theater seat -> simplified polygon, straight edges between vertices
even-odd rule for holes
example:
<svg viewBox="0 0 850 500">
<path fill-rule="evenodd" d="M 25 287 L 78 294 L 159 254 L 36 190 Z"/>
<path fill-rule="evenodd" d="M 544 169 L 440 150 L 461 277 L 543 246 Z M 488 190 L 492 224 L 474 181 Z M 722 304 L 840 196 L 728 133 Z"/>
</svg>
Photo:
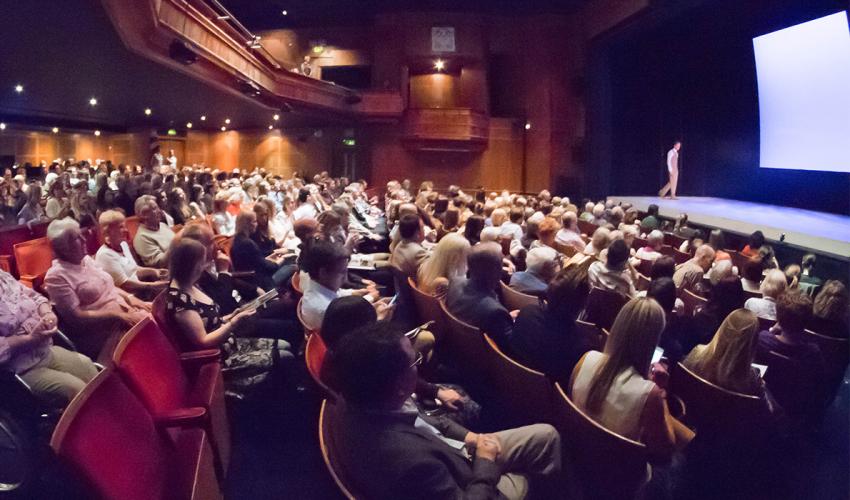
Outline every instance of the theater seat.
<svg viewBox="0 0 850 500">
<path fill-rule="evenodd" d="M 435 336 L 438 349 L 441 341 L 444 336 L 446 325 L 445 317 L 442 311 L 438 297 L 422 292 L 412 278 L 408 277 L 408 283 L 410 287 L 414 304 L 419 317 L 419 322 L 422 323 L 429 321 L 435 322 L 430 329 Z"/>
<path fill-rule="evenodd" d="M 138 216 L 130 216 L 125 219 L 125 224 L 127 228 L 129 236 L 128 241 L 131 242 L 133 241 L 137 232 L 138 228 L 140 224 L 140 220 Z"/>
<path fill-rule="evenodd" d="M 47 236 L 20 243 L 14 245 L 14 253 L 20 281 L 25 285 L 38 291 L 43 292 L 42 287 L 45 275 L 52 263 L 54 256 Z"/>
<path fill-rule="evenodd" d="M 708 303 L 708 299 L 696 294 L 690 290 L 684 289 L 679 289 L 679 298 L 684 302 L 684 311 L 686 316 L 692 316 L 694 312 L 703 307 Z"/>
<path fill-rule="evenodd" d="M 106 500 L 213 500 L 222 498 L 213 466 L 213 454 L 204 431 L 196 428 L 165 428 L 157 426 L 154 419 L 116 373 L 109 369 L 98 374 L 72 401 L 63 414 L 53 434 L 50 445 L 60 459 L 81 481 L 89 492 L 88 497 Z"/>
<path fill-rule="evenodd" d="M 499 412 L 508 418 L 511 426 L 525 425 L 544 422 L 553 424 L 553 407 L 554 389 L 553 382 L 543 373 L 523 365 L 505 354 L 490 337 L 484 334 L 485 341 L 490 350 L 488 357 L 489 365 L 489 383 L 495 392 L 495 400 L 499 402 Z"/>
<path fill-rule="evenodd" d="M 304 331 L 305 340 L 307 339 L 318 331 L 317 329 L 310 329 L 304 321 L 302 313 L 302 305 L 303 297 L 298 302 L 296 307 L 296 311 L 297 317 Z"/>
<path fill-rule="evenodd" d="M 501 296 L 503 305 L 510 311 L 522 309 L 526 306 L 540 304 L 540 299 L 536 296 L 523 293 L 516 291 L 500 280 Z"/>
<path fill-rule="evenodd" d="M 197 350 L 188 344 L 184 337 L 171 322 L 168 318 L 166 312 L 166 291 L 159 293 L 152 303 L 152 309 L 151 314 L 162 332 L 172 345 L 178 352 L 189 352 Z"/>
<path fill-rule="evenodd" d="M 327 351 L 327 347 L 319 334 L 315 333 L 308 337 L 305 348 L 305 362 L 308 370 L 315 383 L 320 387 L 329 398 L 334 398 L 334 392 L 327 385 L 321 376 L 324 362 Z"/>
<path fill-rule="evenodd" d="M 446 329 L 444 337 L 444 349 L 440 352 L 446 354 L 453 361 L 453 365 L 463 374 L 465 379 L 487 386 L 489 363 L 488 358 L 491 353 L 485 343 L 483 334 L 478 328 L 468 324 L 457 318 L 448 311 L 444 302 L 440 301 L 440 306 L 446 321 Z"/>
<path fill-rule="evenodd" d="M 223 478 L 229 464 L 230 452 L 230 431 L 224 397 L 224 385 L 221 372 L 220 351 L 215 349 L 178 354 L 154 321 L 149 317 L 134 326 L 122 339 L 115 350 L 112 359 L 115 367 L 126 383 L 156 419 L 164 419 L 186 408 L 201 408 L 204 412 L 198 426 L 206 431 L 218 461 L 219 476 Z"/>
<path fill-rule="evenodd" d="M 333 403 L 325 399 L 322 403 L 319 416 L 319 442 L 323 460 L 332 478 L 344 497 L 349 500 L 362 499 L 367 498 L 356 493 L 354 487 L 355 481 L 347 475 L 344 466 L 337 456 L 334 433 L 336 429 L 335 418 L 336 409 Z"/>
<path fill-rule="evenodd" d="M 46 234 L 47 222 L 19 225 L 0 228 L 0 269 L 10 273 L 18 278 L 19 274 L 16 264 L 14 254 L 14 245 L 34 239 L 44 237 Z"/>
<path fill-rule="evenodd" d="M 607 429 L 588 416 L 571 401 L 560 384 L 556 384 L 555 405 L 557 422 L 556 426 L 564 437 L 563 444 L 576 469 L 576 476 L 584 493 L 584 498 L 601 500 L 638 498 L 649 477 L 648 468 L 648 454 L 646 446 L 642 443 L 626 438 Z"/>
<path fill-rule="evenodd" d="M 629 298 L 619 293 L 609 290 L 593 287 L 590 292 L 582 319 L 595 324 L 601 328 L 610 330 L 616 317 L 620 310 L 629 300 Z"/>
</svg>

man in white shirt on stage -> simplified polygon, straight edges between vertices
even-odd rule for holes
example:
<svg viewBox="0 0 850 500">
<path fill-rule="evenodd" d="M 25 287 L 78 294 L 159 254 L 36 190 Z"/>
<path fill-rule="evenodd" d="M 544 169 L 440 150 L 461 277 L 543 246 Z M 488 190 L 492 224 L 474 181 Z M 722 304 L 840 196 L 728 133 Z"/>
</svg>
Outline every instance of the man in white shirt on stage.
<svg viewBox="0 0 850 500">
<path fill-rule="evenodd" d="M 676 194 L 678 179 L 678 165 L 679 151 L 681 147 L 681 141 L 676 141 L 671 150 L 668 151 L 667 156 L 667 166 L 669 177 L 669 181 L 658 193 L 659 197 L 666 197 L 667 192 L 670 191 L 671 195 L 671 199 L 677 199 Z"/>
</svg>

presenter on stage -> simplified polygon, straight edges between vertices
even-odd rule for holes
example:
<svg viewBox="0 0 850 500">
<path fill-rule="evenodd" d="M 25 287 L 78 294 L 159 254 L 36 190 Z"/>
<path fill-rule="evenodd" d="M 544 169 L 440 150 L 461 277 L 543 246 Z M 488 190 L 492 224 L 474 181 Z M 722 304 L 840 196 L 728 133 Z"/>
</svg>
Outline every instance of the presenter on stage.
<svg viewBox="0 0 850 500">
<path fill-rule="evenodd" d="M 659 192 L 659 197 L 666 197 L 667 192 L 670 191 L 671 195 L 671 199 L 677 199 L 676 194 L 678 179 L 678 167 L 679 151 L 681 147 L 681 142 L 677 140 L 667 154 L 667 168 L 669 176 L 669 180 Z"/>
</svg>

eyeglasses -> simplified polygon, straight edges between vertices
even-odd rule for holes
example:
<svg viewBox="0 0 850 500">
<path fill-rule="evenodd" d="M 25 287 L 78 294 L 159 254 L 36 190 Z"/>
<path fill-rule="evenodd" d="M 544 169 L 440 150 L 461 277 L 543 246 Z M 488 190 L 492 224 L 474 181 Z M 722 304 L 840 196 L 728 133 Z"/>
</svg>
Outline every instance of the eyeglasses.
<svg viewBox="0 0 850 500">
<path fill-rule="evenodd" d="M 410 366 L 411 368 L 418 367 L 422 365 L 424 361 L 424 357 L 422 353 L 421 352 L 417 352 L 414 360 L 411 364 Z"/>
</svg>

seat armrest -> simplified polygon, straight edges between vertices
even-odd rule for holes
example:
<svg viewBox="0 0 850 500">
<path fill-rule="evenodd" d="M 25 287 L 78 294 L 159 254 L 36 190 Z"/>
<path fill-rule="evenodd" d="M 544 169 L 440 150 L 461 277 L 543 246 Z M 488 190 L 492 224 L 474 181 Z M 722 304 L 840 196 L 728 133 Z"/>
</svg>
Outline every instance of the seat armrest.
<svg viewBox="0 0 850 500">
<path fill-rule="evenodd" d="M 218 349 L 203 349 L 205 350 L 190 351 L 181 353 L 180 358 L 183 364 L 201 364 L 214 361 L 217 362 L 221 357 L 221 351 Z"/>
<path fill-rule="evenodd" d="M 160 413 L 154 416 L 155 421 L 157 425 L 168 428 L 173 427 L 185 428 L 186 427 L 194 427 L 201 428 L 205 426 L 208 418 L 208 414 L 206 408 L 200 407 L 190 407 L 188 408 L 182 408 Z"/>
<path fill-rule="evenodd" d="M 231 272 L 230 274 L 233 278 L 240 279 L 250 279 L 254 277 L 256 272 L 252 271 L 240 271 L 238 272 Z"/>
</svg>

